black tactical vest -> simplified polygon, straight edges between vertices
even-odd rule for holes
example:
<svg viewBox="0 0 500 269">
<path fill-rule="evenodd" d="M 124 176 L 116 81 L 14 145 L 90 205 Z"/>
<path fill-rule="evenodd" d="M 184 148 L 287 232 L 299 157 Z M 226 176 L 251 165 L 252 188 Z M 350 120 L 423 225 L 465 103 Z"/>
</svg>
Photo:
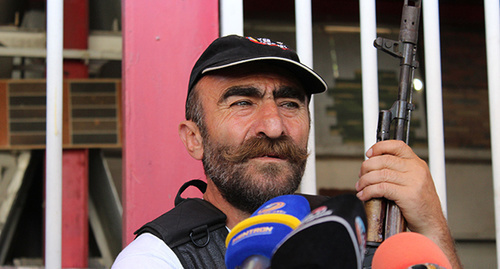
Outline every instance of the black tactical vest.
<svg viewBox="0 0 500 269">
<path fill-rule="evenodd" d="M 154 220 L 146 224 L 134 233 L 137 235 L 148 232 L 156 236 L 162 240 L 172 249 L 179 259 L 185 269 L 191 268 L 196 269 L 207 268 L 211 269 L 216 268 L 225 268 L 225 263 L 224 259 L 226 250 L 225 241 L 228 231 L 226 227 L 226 215 L 207 201 L 197 198 L 191 198 L 185 199 L 181 197 L 182 192 L 190 186 L 194 186 L 204 193 L 206 190 L 206 183 L 200 180 L 193 180 L 184 184 L 180 189 L 175 199 L 175 207 L 171 210 Z M 315 208 L 329 197 L 322 196 L 302 195 L 309 201 L 311 208 Z"/>
</svg>

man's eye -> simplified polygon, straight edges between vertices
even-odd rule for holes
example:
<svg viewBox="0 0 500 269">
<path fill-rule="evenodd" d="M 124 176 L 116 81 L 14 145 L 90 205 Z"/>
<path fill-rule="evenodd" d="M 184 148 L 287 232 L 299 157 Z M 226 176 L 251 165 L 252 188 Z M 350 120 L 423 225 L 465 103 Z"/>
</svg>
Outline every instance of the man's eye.
<svg viewBox="0 0 500 269">
<path fill-rule="evenodd" d="M 301 106 L 296 102 L 284 102 L 280 105 L 283 107 L 288 108 L 298 108 Z"/>
<path fill-rule="evenodd" d="M 230 105 L 233 106 L 249 106 L 253 104 L 249 101 L 243 100 L 235 102 L 234 102 Z"/>
</svg>

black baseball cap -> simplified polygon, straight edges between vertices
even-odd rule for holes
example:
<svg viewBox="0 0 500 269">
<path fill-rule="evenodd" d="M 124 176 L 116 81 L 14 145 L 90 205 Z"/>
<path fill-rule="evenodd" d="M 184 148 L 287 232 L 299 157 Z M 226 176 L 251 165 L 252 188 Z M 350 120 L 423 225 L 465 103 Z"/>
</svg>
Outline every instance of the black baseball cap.
<svg viewBox="0 0 500 269">
<path fill-rule="evenodd" d="M 285 68 L 292 72 L 303 85 L 308 94 L 312 94 L 324 92 L 328 87 L 325 81 L 315 72 L 310 68 L 300 62 L 297 53 L 282 43 L 273 41 L 267 38 L 261 38 L 245 37 L 234 35 L 228 35 L 217 39 L 210 44 L 200 57 L 194 66 L 191 73 L 188 90 L 188 96 L 196 83 L 208 72 L 227 68 L 238 65 L 257 61 L 261 62 L 265 61 Z"/>
</svg>

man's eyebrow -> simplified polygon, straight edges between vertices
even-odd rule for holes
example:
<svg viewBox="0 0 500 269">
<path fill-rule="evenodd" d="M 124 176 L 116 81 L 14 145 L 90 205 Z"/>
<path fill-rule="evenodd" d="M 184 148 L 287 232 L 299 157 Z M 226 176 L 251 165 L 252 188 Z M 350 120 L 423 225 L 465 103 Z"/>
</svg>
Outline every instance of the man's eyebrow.
<svg viewBox="0 0 500 269">
<path fill-rule="evenodd" d="M 300 100 L 301 102 L 305 102 L 306 96 L 305 92 L 302 90 L 298 88 L 289 86 L 283 86 L 273 92 L 273 95 L 275 99 L 280 98 L 291 98 Z"/>
<path fill-rule="evenodd" d="M 230 97 L 235 96 L 259 97 L 263 97 L 263 94 L 258 88 L 250 86 L 235 86 L 228 88 L 224 93 L 220 99 L 219 102 L 223 102 L 224 101 Z"/>
</svg>

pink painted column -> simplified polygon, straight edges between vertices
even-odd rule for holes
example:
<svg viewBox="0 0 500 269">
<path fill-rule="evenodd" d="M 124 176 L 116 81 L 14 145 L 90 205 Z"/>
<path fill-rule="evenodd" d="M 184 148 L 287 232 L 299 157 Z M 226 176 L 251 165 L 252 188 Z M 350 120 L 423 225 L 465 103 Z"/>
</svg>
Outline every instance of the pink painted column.
<svg viewBox="0 0 500 269">
<path fill-rule="evenodd" d="M 123 126 L 124 139 L 123 150 L 123 245 L 130 243 L 134 237 L 133 232 L 144 224 L 172 208 L 177 190 L 186 181 L 196 178 L 204 178 L 201 162 L 193 160 L 185 150 L 177 132 L 178 125 L 184 118 L 184 107 L 190 71 L 197 58 L 210 42 L 218 36 L 219 27 L 218 20 L 218 0 L 208 0 L 201 1 L 193 0 L 177 1 L 151 0 L 146 2 L 138 0 L 122 0 L 123 42 Z"/>
</svg>

